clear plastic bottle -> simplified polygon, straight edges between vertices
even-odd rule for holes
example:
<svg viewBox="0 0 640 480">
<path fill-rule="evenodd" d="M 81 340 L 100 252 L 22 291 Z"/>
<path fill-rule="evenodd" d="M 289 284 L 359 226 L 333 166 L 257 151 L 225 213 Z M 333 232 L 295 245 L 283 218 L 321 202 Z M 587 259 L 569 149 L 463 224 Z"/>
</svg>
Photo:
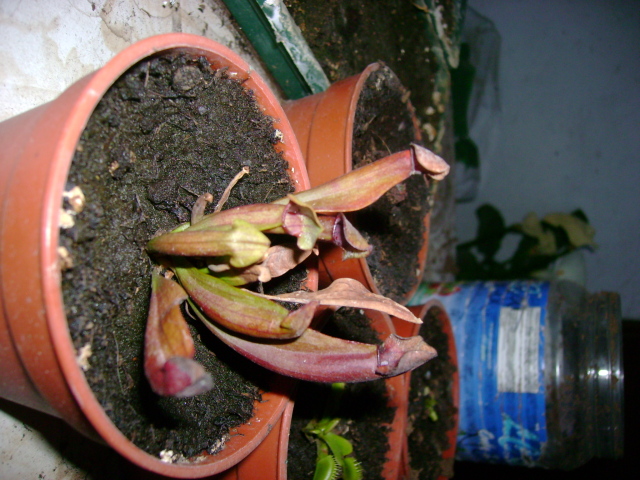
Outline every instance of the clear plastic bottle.
<svg viewBox="0 0 640 480">
<path fill-rule="evenodd" d="M 620 298 L 616 293 L 590 294 L 578 284 L 564 280 L 549 282 L 523 280 L 507 282 L 462 282 L 436 286 L 423 284 L 409 304 L 415 305 L 434 298 L 440 300 L 450 316 L 457 347 L 460 381 L 459 431 L 456 456 L 458 460 L 563 469 L 575 468 L 595 457 L 616 459 L 623 454 L 623 371 L 622 367 Z"/>
<path fill-rule="evenodd" d="M 548 441 L 537 464 L 544 467 L 567 469 L 578 467 L 594 457 L 615 459 L 621 457 L 623 452 L 623 389 L 624 377 L 622 365 L 620 299 L 616 293 L 588 294 L 583 288 L 573 282 L 553 282 L 549 293 L 548 308 L 549 314 L 545 332 L 546 344 L 545 362 L 550 368 L 545 368 L 546 400 L 546 416 Z"/>
</svg>

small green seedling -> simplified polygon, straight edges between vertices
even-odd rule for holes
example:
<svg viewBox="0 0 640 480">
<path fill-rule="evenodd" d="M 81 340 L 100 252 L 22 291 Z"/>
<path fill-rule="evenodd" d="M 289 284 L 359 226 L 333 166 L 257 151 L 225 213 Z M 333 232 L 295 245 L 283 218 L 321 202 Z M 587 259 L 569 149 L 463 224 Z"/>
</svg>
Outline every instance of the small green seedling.
<svg viewBox="0 0 640 480">
<path fill-rule="evenodd" d="M 344 480 L 362 480 L 363 474 L 361 465 L 353 455 L 353 446 L 349 440 L 334 432 L 341 419 L 324 416 L 319 420 L 312 420 L 304 429 L 304 433 L 316 442 L 317 454 L 316 465 L 313 480 L 336 480 L 340 478 Z M 339 404 L 339 400 L 345 387 L 345 383 L 334 383 L 328 400 L 325 409 L 327 413 L 334 412 Z"/>
<path fill-rule="evenodd" d="M 438 421 L 438 415 L 435 409 L 435 407 L 437 403 L 436 399 L 432 396 L 430 396 L 425 399 L 424 404 L 426 411 L 427 409 L 429 419 L 433 421 L 434 422 Z"/>
<path fill-rule="evenodd" d="M 435 408 L 437 403 L 435 396 L 433 396 L 431 391 L 428 386 L 423 389 L 423 394 L 425 397 L 423 404 L 425 410 L 430 420 L 434 422 L 438 421 L 439 417 Z"/>
</svg>

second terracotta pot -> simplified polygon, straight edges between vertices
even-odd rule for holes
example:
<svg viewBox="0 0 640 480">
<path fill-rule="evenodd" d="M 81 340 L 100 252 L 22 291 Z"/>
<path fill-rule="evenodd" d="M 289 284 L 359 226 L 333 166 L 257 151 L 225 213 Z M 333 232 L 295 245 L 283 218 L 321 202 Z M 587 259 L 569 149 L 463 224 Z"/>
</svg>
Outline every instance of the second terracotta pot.
<svg viewBox="0 0 640 480">
<path fill-rule="evenodd" d="M 367 120 L 357 127 L 355 123 L 360 102 L 364 100 L 375 102 L 376 89 L 383 91 L 384 74 L 400 87 L 396 93 L 401 97 L 402 108 L 406 110 L 410 125 L 402 124 L 395 129 L 413 130 L 410 142 L 421 142 L 420 130 L 408 96 L 393 73 L 383 63 L 375 63 L 368 66 L 362 73 L 334 83 L 326 91 L 291 102 L 286 102 L 283 106 L 294 129 L 304 156 L 312 186 L 324 183 L 352 170 L 360 152 L 355 150 L 354 139 L 369 126 Z M 422 276 L 427 254 L 428 243 L 429 213 L 419 220 L 423 223 L 423 236 L 414 252 L 416 259 L 411 271 L 402 271 L 406 284 L 398 292 L 382 291 L 366 259 L 354 259 L 343 261 L 340 248 L 329 248 L 322 251 L 320 262 L 320 286 L 339 278 L 347 277 L 355 279 L 366 285 L 374 292 L 384 294 L 403 304 L 409 300 L 417 288 Z M 386 151 L 378 152 L 377 158 L 396 152 L 386 144 L 397 135 L 397 131 L 385 131 L 380 144 Z M 375 121 L 376 114 L 375 110 L 370 113 L 370 121 Z M 405 149 L 408 145 L 399 148 Z"/>
</svg>

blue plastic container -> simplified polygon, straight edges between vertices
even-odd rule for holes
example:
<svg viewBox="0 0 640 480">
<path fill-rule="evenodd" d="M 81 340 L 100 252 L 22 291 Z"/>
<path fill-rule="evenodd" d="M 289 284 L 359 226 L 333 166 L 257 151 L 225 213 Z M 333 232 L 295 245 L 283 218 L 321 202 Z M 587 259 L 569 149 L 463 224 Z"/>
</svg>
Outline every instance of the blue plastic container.
<svg viewBox="0 0 640 480">
<path fill-rule="evenodd" d="M 570 469 L 579 466 L 594 456 L 616 458 L 622 455 L 622 396 L 623 374 L 621 365 L 620 310 L 619 297 L 615 294 L 588 295 L 582 287 L 570 282 L 513 281 L 509 282 L 472 282 L 421 286 L 409 304 L 418 305 L 435 298 L 442 302 L 450 317 L 457 345 L 460 380 L 460 419 L 456 460 Z"/>
</svg>

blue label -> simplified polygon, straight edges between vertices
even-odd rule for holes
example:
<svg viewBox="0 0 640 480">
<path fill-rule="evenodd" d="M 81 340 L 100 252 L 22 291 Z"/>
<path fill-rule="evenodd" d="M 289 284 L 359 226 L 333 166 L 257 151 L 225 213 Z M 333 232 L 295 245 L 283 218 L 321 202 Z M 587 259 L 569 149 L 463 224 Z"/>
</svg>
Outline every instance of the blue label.
<svg viewBox="0 0 640 480">
<path fill-rule="evenodd" d="M 533 465 L 539 458 L 547 439 L 544 378 L 544 328 L 547 312 L 549 282 L 516 281 L 512 282 L 475 282 L 432 285 L 422 284 L 409 305 L 420 305 L 432 299 L 441 301 L 451 318 L 456 344 L 460 382 L 459 429 L 456 458 L 462 460 L 519 465 Z"/>
</svg>

